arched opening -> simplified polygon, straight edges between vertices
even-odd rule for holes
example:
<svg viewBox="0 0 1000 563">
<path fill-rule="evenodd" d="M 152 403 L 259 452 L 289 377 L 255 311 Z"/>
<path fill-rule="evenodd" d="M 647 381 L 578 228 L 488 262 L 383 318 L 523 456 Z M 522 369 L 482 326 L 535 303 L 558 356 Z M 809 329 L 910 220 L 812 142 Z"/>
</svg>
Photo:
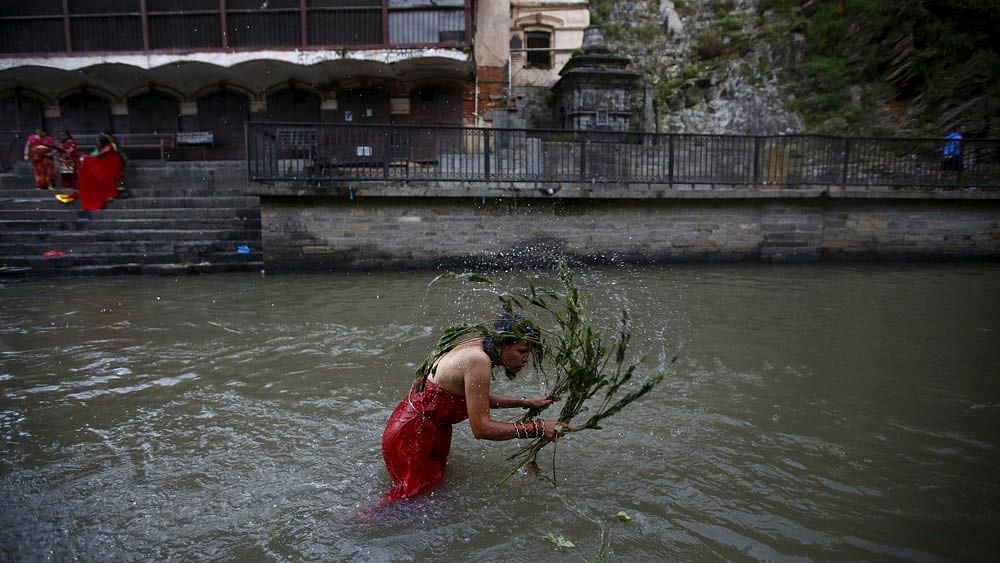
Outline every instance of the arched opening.
<svg viewBox="0 0 1000 563">
<path fill-rule="evenodd" d="M 153 90 L 132 97 L 128 100 L 129 124 L 130 132 L 137 133 L 176 133 L 179 129 L 179 120 L 180 108 L 178 99 L 174 96 L 165 92 Z"/>
<path fill-rule="evenodd" d="M 111 129 L 111 115 L 109 102 L 103 98 L 88 92 L 77 92 L 61 98 L 60 103 L 61 124 L 58 128 L 81 134 L 92 134 Z"/>
<path fill-rule="evenodd" d="M 210 152 L 215 159 L 239 159 L 244 157 L 244 127 L 248 117 L 248 99 L 246 95 L 232 90 L 222 90 L 200 97 L 197 101 L 197 107 L 200 130 L 212 132 L 214 136 L 214 145 Z"/>
<path fill-rule="evenodd" d="M 290 87 L 270 93 L 267 98 L 267 120 L 272 121 L 295 122 L 307 122 L 314 123 L 320 121 L 320 97 L 312 91 L 295 87 Z"/>
<path fill-rule="evenodd" d="M 0 131 L 19 132 L 31 132 L 38 128 L 45 128 L 44 105 L 40 100 L 20 94 L 15 94 L 0 98 Z"/>
<path fill-rule="evenodd" d="M 22 158 L 24 144 L 28 135 L 36 129 L 46 127 L 44 117 L 44 105 L 40 100 L 17 93 L 12 95 L 0 97 L 0 168 L 6 169 L 11 167 Z"/>
</svg>

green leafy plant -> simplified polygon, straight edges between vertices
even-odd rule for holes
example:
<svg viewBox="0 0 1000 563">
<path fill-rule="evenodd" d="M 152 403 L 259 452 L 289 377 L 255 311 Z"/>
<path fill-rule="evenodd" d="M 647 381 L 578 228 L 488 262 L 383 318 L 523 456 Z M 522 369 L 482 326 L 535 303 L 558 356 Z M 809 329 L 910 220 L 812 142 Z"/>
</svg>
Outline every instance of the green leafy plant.
<svg viewBox="0 0 1000 563">
<path fill-rule="evenodd" d="M 543 538 L 553 544 L 559 549 L 571 549 L 576 547 L 574 543 L 560 535 L 561 536 L 557 536 L 550 532 Z"/>
<path fill-rule="evenodd" d="M 499 300 L 505 313 L 531 319 L 540 315 L 553 325 L 532 323 L 540 330 L 540 337 L 525 332 L 524 339 L 538 343 L 531 355 L 536 369 L 547 381 L 551 370 L 553 379 L 548 397 L 556 402 L 564 401 L 558 417 L 559 422 L 568 423 L 589 408 L 587 403 L 596 402 L 589 410 L 592 414 L 582 423 L 575 424 L 577 430 L 600 429 L 602 421 L 615 414 L 653 389 L 664 377 L 663 373 L 652 374 L 634 388 L 625 386 L 633 381 L 639 362 L 629 362 L 628 345 L 631 338 L 627 312 L 621 311 L 616 338 L 609 343 L 604 335 L 590 323 L 585 307 L 585 299 L 574 283 L 573 272 L 563 258 L 557 268 L 562 291 L 541 289 L 530 283 L 528 290 L 501 294 Z M 421 390 L 427 377 L 433 373 L 437 359 L 471 338 L 497 335 L 489 322 L 447 328 L 432 351 L 417 370 L 416 375 Z M 537 454 L 550 442 L 543 437 L 533 440 L 509 457 L 517 463 L 500 482 L 505 481 L 522 468 L 555 484 L 555 447 L 553 451 L 551 478 L 543 477 L 536 461 Z M 472 282 L 495 283 L 488 278 L 477 274 L 445 274 L 435 279 L 432 284 L 444 277 Z M 522 420 L 538 417 L 542 409 L 528 409 Z"/>
</svg>

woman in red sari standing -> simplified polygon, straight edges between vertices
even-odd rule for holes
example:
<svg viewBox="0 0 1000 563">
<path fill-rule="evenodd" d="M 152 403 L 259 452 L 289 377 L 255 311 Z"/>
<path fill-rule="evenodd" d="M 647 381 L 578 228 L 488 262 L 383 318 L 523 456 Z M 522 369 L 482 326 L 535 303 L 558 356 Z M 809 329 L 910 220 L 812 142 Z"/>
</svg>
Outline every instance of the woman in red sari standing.
<svg viewBox="0 0 1000 563">
<path fill-rule="evenodd" d="M 108 133 L 102 132 L 98 139 L 98 147 L 92 155 L 83 157 L 79 167 L 77 179 L 81 206 L 84 211 L 90 211 L 103 208 L 106 203 L 116 197 L 118 189 L 118 182 L 122 180 L 125 161 L 121 154 L 117 141 Z"/>
<path fill-rule="evenodd" d="M 523 318 L 505 315 L 494 324 L 495 336 L 472 335 L 436 360 L 425 379 L 418 377 L 405 398 L 398 404 L 387 423 L 382 442 L 384 461 L 394 483 L 376 507 L 421 494 L 438 484 L 443 478 L 451 443 L 452 426 L 468 418 L 473 435 L 478 439 L 503 440 L 544 436 L 548 440 L 556 440 L 561 432 L 574 430 L 572 426 L 553 420 L 534 419 L 523 422 L 507 422 L 495 420 L 490 415 L 490 408 L 543 408 L 552 404 L 552 400 L 544 396 L 514 397 L 493 393 L 490 389 L 493 369 L 502 367 L 511 379 L 526 365 L 538 336 L 537 328 Z"/>
<path fill-rule="evenodd" d="M 31 162 L 34 174 L 36 188 L 43 190 L 51 189 L 55 182 L 55 169 L 53 163 L 53 156 L 55 141 L 42 129 L 37 129 L 27 140 L 24 152 L 24 159 Z"/>
</svg>

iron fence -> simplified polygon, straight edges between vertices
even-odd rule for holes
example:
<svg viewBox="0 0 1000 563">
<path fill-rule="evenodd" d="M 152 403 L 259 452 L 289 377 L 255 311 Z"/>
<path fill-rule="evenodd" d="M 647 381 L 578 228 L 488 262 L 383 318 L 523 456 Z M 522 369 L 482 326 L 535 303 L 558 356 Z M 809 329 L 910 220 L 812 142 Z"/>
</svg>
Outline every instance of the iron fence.
<svg viewBox="0 0 1000 563">
<path fill-rule="evenodd" d="M 858 186 L 1000 186 L 1000 139 L 974 139 L 962 141 L 960 166 L 946 165 L 943 156 L 944 139 L 854 138 L 813 135 L 762 136 L 628 133 L 589 131 L 499 129 L 432 126 L 369 126 L 334 124 L 250 122 L 246 130 L 249 177 L 253 181 L 414 180 L 489 182 L 546 182 L 696 184 L 775 187 L 823 185 Z"/>
</svg>

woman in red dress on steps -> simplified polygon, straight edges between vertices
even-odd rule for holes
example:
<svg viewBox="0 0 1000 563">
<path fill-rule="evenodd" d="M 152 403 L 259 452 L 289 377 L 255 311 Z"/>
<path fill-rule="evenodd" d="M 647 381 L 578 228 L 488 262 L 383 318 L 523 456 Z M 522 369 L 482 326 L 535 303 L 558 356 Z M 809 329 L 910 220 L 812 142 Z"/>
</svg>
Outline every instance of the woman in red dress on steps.
<svg viewBox="0 0 1000 563">
<path fill-rule="evenodd" d="M 494 329 L 500 336 L 473 337 L 459 344 L 436 361 L 421 390 L 421 378 L 415 381 L 408 394 L 395 408 L 384 431 L 382 445 L 385 464 L 394 483 L 377 506 L 383 506 L 400 499 L 416 496 L 437 485 L 443 478 L 451 443 L 452 426 L 468 418 L 473 435 L 478 439 L 503 440 L 543 436 L 549 440 L 557 440 L 556 420 L 537 420 L 516 423 L 493 420 L 490 408 L 543 408 L 552 404 L 552 400 L 544 396 L 514 397 L 492 393 L 490 389 L 493 367 L 503 367 L 510 379 L 527 364 L 538 332 L 534 326 L 519 317 L 504 316 L 495 323 Z M 562 431 L 571 431 L 573 426 L 562 424 Z"/>
<path fill-rule="evenodd" d="M 36 189 L 44 190 L 51 189 L 54 184 L 56 176 L 53 160 L 53 155 L 55 144 L 55 140 L 42 129 L 37 129 L 35 133 L 28 137 L 24 151 L 24 159 L 31 162 L 34 174 Z"/>
<path fill-rule="evenodd" d="M 102 132 L 98 139 L 98 146 L 94 154 L 83 157 L 78 170 L 78 189 L 81 206 L 84 211 L 90 211 L 103 208 L 106 203 L 118 196 L 118 184 L 123 178 L 125 161 L 115 138 L 108 133 Z"/>
</svg>

